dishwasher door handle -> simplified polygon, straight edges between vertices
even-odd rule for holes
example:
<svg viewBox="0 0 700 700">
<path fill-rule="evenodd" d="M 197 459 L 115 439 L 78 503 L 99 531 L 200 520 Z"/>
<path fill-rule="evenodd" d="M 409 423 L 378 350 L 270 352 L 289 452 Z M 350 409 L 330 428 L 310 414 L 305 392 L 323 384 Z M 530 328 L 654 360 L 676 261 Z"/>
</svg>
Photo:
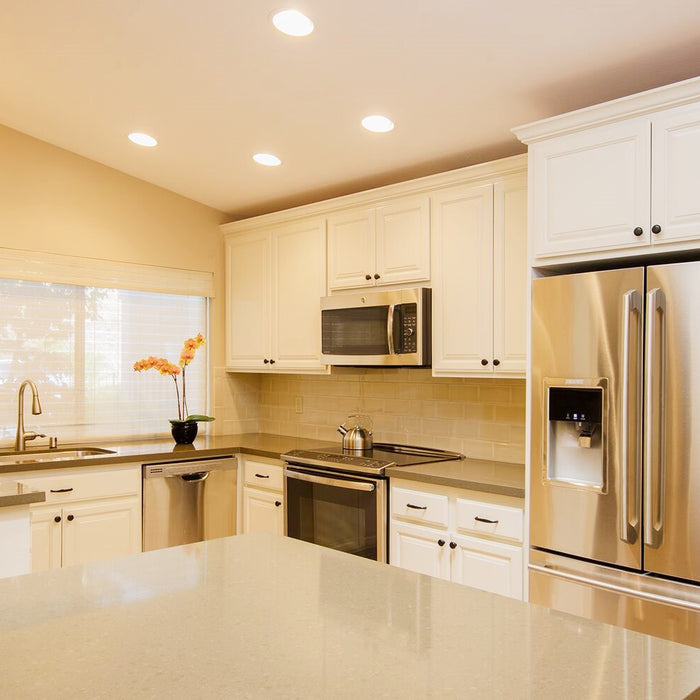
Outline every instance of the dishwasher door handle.
<svg viewBox="0 0 700 700">
<path fill-rule="evenodd" d="M 198 472 L 183 474 L 167 474 L 163 475 L 167 478 L 170 478 L 179 476 L 180 479 L 186 482 L 202 482 L 208 477 L 210 472 L 206 471 L 204 472 Z"/>
</svg>

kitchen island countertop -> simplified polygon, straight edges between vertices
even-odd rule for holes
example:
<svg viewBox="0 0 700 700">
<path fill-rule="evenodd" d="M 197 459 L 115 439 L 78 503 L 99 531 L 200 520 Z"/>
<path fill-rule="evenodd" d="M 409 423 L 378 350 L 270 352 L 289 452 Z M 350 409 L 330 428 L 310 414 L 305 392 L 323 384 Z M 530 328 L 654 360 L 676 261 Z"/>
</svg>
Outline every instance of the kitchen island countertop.
<svg viewBox="0 0 700 700">
<path fill-rule="evenodd" d="M 0 683 L 4 698 L 104 698 L 352 698 L 565 698 L 572 700 L 596 698 L 680 700 L 700 686 L 700 650 L 553 611 L 288 538 L 263 535 L 242 535 L 0 581 L 0 658 L 4 659 Z"/>
</svg>

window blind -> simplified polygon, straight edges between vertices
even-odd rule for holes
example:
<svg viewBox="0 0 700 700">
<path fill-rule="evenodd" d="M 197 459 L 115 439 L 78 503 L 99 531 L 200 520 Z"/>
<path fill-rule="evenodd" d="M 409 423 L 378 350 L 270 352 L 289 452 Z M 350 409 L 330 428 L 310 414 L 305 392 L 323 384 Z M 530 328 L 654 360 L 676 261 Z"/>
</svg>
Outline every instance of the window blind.
<svg viewBox="0 0 700 700">
<path fill-rule="evenodd" d="M 0 393 L 1 439 L 4 446 L 12 444 L 16 433 L 18 388 L 23 380 L 32 379 L 38 387 L 43 413 L 37 416 L 31 415 L 31 403 L 25 391 L 25 428 L 59 438 L 59 442 L 94 439 L 155 436 L 169 433 L 169 419 L 178 417 L 174 380 L 155 371 L 134 372 L 133 365 L 137 360 L 150 356 L 164 357 L 177 365 L 184 341 L 200 332 L 206 336 L 208 309 L 206 297 L 48 283 L 35 281 L 0 279 Z M 187 368 L 187 401 L 190 413 L 207 413 L 207 353 L 205 344 Z"/>
</svg>

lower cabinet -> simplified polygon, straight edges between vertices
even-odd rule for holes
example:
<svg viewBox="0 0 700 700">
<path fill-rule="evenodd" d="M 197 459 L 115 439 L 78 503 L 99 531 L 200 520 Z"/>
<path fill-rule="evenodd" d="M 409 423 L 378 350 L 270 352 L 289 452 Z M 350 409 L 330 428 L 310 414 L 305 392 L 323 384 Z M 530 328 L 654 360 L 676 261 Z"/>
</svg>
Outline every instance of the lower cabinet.
<svg viewBox="0 0 700 700">
<path fill-rule="evenodd" d="M 396 479 L 391 479 L 390 561 L 392 565 L 518 599 L 523 599 L 523 507 L 521 499 L 434 485 L 426 487 L 416 482 Z"/>
<path fill-rule="evenodd" d="M 243 480 L 242 533 L 268 533 L 278 535 L 284 535 L 285 527 L 285 515 L 283 493 L 283 465 L 281 461 L 275 460 L 264 460 L 254 457 L 243 456 Z"/>
<path fill-rule="evenodd" d="M 46 491 L 46 502 L 30 507 L 31 530 L 32 568 L 34 572 L 141 552 L 141 469 L 140 465 L 118 465 L 96 469 L 80 468 L 18 473 L 13 475 L 16 480 L 25 483 L 32 488 Z"/>
</svg>

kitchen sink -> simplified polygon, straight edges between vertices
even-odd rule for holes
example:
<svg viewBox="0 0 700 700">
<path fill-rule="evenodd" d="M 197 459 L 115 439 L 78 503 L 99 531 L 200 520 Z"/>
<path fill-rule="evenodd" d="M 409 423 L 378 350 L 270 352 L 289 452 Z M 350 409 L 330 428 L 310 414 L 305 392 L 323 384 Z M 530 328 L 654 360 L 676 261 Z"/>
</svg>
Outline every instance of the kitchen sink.
<svg viewBox="0 0 700 700">
<path fill-rule="evenodd" d="M 15 452 L 7 454 L 0 453 L 0 465 L 9 464 L 19 464 L 35 462 L 51 462 L 65 460 L 71 460 L 100 455 L 114 454 L 116 451 L 102 448 L 59 448 L 42 451 Z"/>
</svg>

